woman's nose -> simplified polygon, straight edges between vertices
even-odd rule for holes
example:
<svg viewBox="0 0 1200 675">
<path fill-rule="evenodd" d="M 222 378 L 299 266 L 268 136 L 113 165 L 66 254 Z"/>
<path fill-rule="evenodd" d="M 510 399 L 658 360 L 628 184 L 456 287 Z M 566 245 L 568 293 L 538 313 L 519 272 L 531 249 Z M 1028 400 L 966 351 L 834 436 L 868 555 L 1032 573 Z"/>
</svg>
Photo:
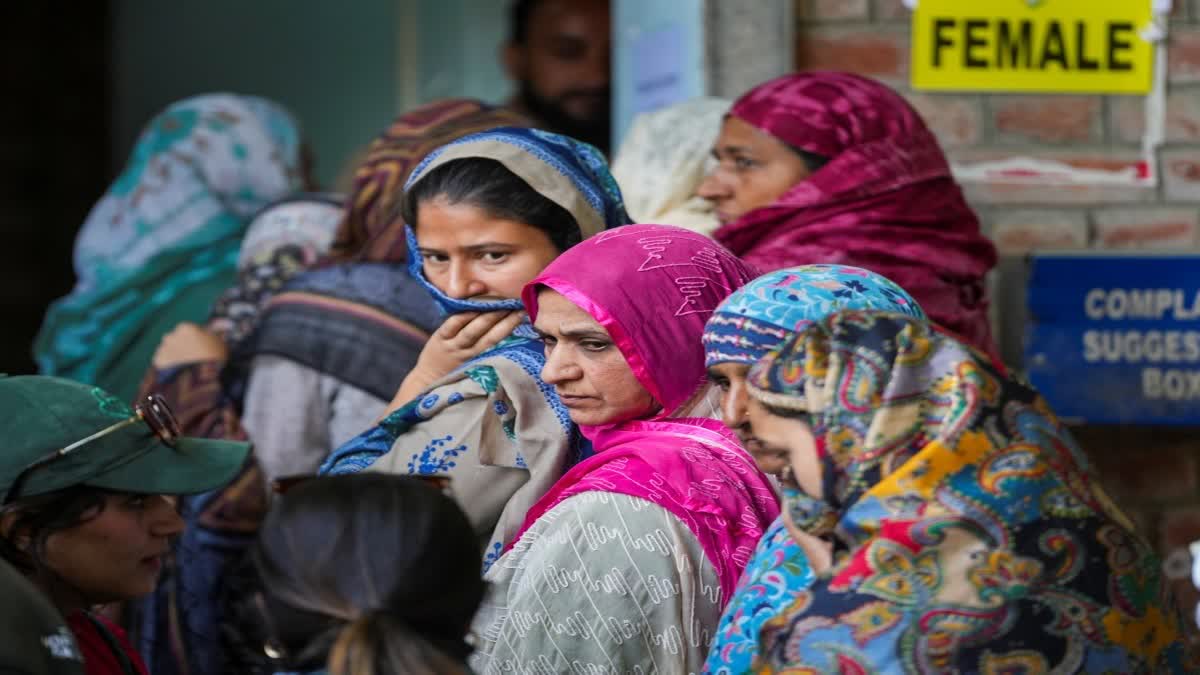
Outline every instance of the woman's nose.
<svg viewBox="0 0 1200 675">
<path fill-rule="evenodd" d="M 706 175 L 697 188 L 696 195 L 710 201 L 715 201 L 726 198 L 730 195 L 730 191 L 726 183 L 719 175 L 719 169 L 715 169 Z"/>
<path fill-rule="evenodd" d="M 744 388 L 732 384 L 729 388 L 721 394 L 721 411 L 722 421 L 728 428 L 737 429 L 747 424 L 747 413 Z"/>
<path fill-rule="evenodd" d="M 460 299 L 465 299 L 485 294 L 487 289 L 486 285 L 475 278 L 469 265 L 462 263 L 451 263 L 447 283 L 446 294 L 453 298 Z"/>
<path fill-rule="evenodd" d="M 547 350 L 546 360 L 541 373 L 543 381 L 553 386 L 564 384 L 578 378 L 581 371 L 565 354 L 566 350 L 554 347 Z"/>
</svg>

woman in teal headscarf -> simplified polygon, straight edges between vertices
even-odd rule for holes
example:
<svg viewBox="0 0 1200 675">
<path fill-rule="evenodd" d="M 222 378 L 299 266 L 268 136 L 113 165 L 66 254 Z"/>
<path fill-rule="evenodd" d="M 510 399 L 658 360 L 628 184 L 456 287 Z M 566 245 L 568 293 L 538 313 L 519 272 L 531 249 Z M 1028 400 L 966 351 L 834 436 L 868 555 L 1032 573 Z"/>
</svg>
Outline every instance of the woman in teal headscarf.
<svg viewBox="0 0 1200 675">
<path fill-rule="evenodd" d="M 197 96 L 171 105 L 151 122 L 137 141 L 128 165 L 88 216 L 76 239 L 74 260 L 77 282 L 71 293 L 51 305 L 33 349 L 41 372 L 98 385 L 125 399 L 132 398 L 162 336 L 181 321 L 203 322 L 219 294 L 233 284 L 241 240 L 252 215 L 268 203 L 301 187 L 301 145 L 297 123 L 286 111 L 265 99 L 225 94 Z"/>
</svg>

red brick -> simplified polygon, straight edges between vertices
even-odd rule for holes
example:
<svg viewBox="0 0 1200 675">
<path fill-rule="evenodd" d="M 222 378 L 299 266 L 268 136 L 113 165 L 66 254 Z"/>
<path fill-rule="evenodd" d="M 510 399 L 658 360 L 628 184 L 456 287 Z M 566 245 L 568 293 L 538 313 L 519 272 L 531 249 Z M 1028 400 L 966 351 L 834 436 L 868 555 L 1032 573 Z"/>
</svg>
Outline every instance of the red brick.
<svg viewBox="0 0 1200 675">
<path fill-rule="evenodd" d="M 997 96 L 991 98 L 992 122 L 996 141 L 1008 143 L 1087 143 L 1099 140 L 1103 136 L 1102 117 L 1102 99 L 1098 97 L 1082 96 Z"/>
<path fill-rule="evenodd" d="M 1095 231 L 1095 247 L 1109 249 L 1185 249 L 1195 247 L 1200 231 L 1200 209 L 1147 208 L 1133 209 L 1112 209 L 1099 212 L 1094 215 Z"/>
<path fill-rule="evenodd" d="M 866 20 L 869 16 L 869 0 L 796 0 L 795 4 L 796 18 L 803 22 L 844 21 L 849 20 Z"/>
<path fill-rule="evenodd" d="M 1145 98 L 1140 96 L 1113 96 L 1108 99 L 1108 107 L 1109 129 L 1112 140 L 1122 143 L 1136 143 L 1140 142 L 1145 131 Z"/>
<path fill-rule="evenodd" d="M 907 22 L 911 20 L 912 12 L 903 4 L 902 0 L 872 0 L 872 12 L 871 16 L 874 21 L 900 21 Z"/>
<path fill-rule="evenodd" d="M 892 84 L 903 86 L 907 84 L 909 68 L 909 37 L 907 27 L 885 27 L 857 28 L 826 28 L 799 30 L 797 37 L 796 64 L 798 70 L 842 70 L 870 76 Z"/>
<path fill-rule="evenodd" d="M 1191 20 L 1191 9 L 1189 6 L 1192 0 L 1174 0 L 1171 13 L 1170 18 L 1173 23 L 1185 23 Z"/>
<path fill-rule="evenodd" d="M 1115 447 L 1100 451 L 1084 446 L 1114 498 L 1124 508 L 1176 499 L 1196 498 L 1200 482 L 1196 443 L 1174 433 L 1156 434 L 1152 431 L 1133 428 L 1120 428 L 1107 430 L 1118 442 Z"/>
<path fill-rule="evenodd" d="M 1200 82 L 1200 27 L 1193 27 L 1187 28 L 1176 26 L 1170 32 L 1168 52 L 1169 74 L 1172 83 L 1193 83 Z"/>
<path fill-rule="evenodd" d="M 1089 233 L 1085 214 L 1079 211 L 1055 210 L 1013 210 L 999 213 L 989 219 L 989 231 L 992 239 L 1002 254 L 1022 254 L 1033 250 L 1066 249 L 1080 249 L 1088 247 Z"/>
<path fill-rule="evenodd" d="M 1200 140 L 1200 86 L 1173 87 L 1167 98 L 1165 126 L 1165 141 L 1170 142 L 1188 142 Z M 1116 141 L 1127 143 L 1135 143 L 1140 142 L 1145 131 L 1145 112 L 1144 99 L 1140 97 L 1115 97 L 1110 100 L 1110 128 Z"/>
<path fill-rule="evenodd" d="M 980 99 L 974 96 L 964 96 L 921 94 L 914 93 L 906 95 L 909 101 L 937 136 L 943 147 L 958 147 L 977 144 L 981 141 L 983 134 L 983 120 L 982 105 Z"/>
<path fill-rule="evenodd" d="M 1164 193 L 1167 199 L 1190 202 L 1200 202 L 1200 146 L 1192 146 L 1167 149 L 1160 153 L 1160 161 L 1163 173 Z"/>
</svg>

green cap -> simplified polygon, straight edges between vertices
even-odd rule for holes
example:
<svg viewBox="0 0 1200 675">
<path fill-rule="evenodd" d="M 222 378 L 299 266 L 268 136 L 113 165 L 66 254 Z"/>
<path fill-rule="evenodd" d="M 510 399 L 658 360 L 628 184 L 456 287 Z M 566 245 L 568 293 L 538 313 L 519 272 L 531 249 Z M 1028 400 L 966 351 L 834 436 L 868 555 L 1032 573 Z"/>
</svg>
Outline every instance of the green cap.
<svg viewBox="0 0 1200 675">
<path fill-rule="evenodd" d="M 45 596 L 8 563 L 0 561 L 0 623 L 0 673 L 28 675 L 83 675 L 84 671 L 82 655 L 64 620 Z"/>
<path fill-rule="evenodd" d="M 190 495 L 214 489 L 229 483 L 242 467 L 250 448 L 248 443 L 180 437 L 171 446 L 162 442 L 147 423 L 138 421 L 94 439 L 28 475 L 15 498 L 33 496 L 77 485 L 86 485 L 117 491 L 149 494 Z M 59 378 L 43 376 L 0 377 L 0 489 L 0 495 L 6 494 L 20 473 L 33 462 L 136 415 L 130 406 L 102 389 Z"/>
</svg>

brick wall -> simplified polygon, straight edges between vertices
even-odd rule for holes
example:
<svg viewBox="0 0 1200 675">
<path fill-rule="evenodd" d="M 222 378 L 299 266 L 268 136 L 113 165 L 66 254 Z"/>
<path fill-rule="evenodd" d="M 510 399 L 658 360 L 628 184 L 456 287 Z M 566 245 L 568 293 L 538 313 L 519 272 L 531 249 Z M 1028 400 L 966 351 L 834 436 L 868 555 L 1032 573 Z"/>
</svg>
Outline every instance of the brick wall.
<svg viewBox="0 0 1200 675">
<path fill-rule="evenodd" d="M 909 88 L 909 11 L 897 0 L 796 0 L 797 68 L 850 70 L 877 78 L 903 92 L 927 120 L 952 158 L 967 161 L 1020 155 L 1058 159 L 1085 168 L 1118 168 L 1141 157 L 1140 143 L 1145 122 L 1142 97 L 989 95 L 913 93 Z M 1141 249 L 1200 250 L 1200 0 L 1175 0 L 1169 47 L 1169 82 L 1165 145 L 1157 156 L 1163 179 L 1159 188 L 1057 187 L 966 184 L 967 196 L 980 214 L 986 230 L 1004 254 L 1014 256 L 1038 249 Z M 1145 533 L 1179 569 L 1179 551 L 1200 537 L 1200 430 L 1079 428 L 1080 442 L 1094 459 L 1116 499 L 1131 512 Z M 1177 582 L 1177 593 L 1189 616 L 1199 596 L 1185 579 Z M 1001 323 L 1013 320 L 1013 289 L 1001 289 Z"/>
</svg>

